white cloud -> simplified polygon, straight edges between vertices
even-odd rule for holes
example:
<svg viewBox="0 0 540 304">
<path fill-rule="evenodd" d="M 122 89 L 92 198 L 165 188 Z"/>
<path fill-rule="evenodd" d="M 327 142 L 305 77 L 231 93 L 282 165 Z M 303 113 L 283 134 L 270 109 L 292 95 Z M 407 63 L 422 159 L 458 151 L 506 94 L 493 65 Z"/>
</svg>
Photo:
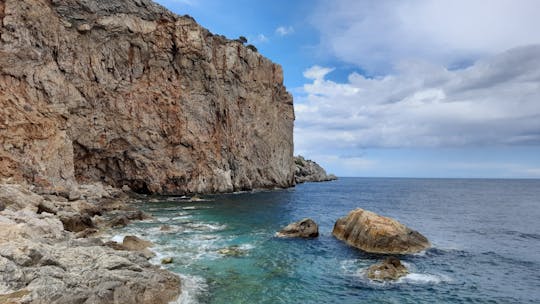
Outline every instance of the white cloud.
<svg viewBox="0 0 540 304">
<path fill-rule="evenodd" d="M 254 40 L 253 38 L 253 42 L 256 43 L 265 43 L 269 42 L 269 38 L 267 37 L 263 34 L 258 34 Z"/>
<path fill-rule="evenodd" d="M 312 81 L 303 87 L 305 97 L 297 97 L 295 104 L 296 119 L 295 134 L 296 150 L 322 154 L 323 147 L 344 151 L 365 147 L 457 147 L 499 145 L 540 145 L 540 45 L 517 48 L 477 62 L 468 68 L 460 70 L 449 70 L 440 65 L 417 61 L 402 62 L 396 69 L 396 74 L 377 78 L 367 78 L 356 73 L 349 75 L 347 82 L 339 83 L 325 79 L 332 69 L 315 66 L 305 71 L 304 76 Z"/>
<path fill-rule="evenodd" d="M 294 33 L 294 28 L 291 26 L 278 26 L 280 27 L 276 28 L 275 33 L 280 36 L 286 36 Z"/>
<path fill-rule="evenodd" d="M 540 1 L 534 0 L 429 0 L 401 1 L 338 0 L 334 1 L 320 1 L 316 13 L 312 16 L 313 24 L 321 33 L 321 47 L 341 60 L 358 65 L 375 74 L 383 74 L 391 70 L 396 63 L 404 59 L 420 59 L 438 63 L 448 66 L 456 65 L 461 66 L 484 56 L 495 54 L 516 46 L 540 43 L 540 36 L 537 29 L 540 28 Z"/>
</svg>

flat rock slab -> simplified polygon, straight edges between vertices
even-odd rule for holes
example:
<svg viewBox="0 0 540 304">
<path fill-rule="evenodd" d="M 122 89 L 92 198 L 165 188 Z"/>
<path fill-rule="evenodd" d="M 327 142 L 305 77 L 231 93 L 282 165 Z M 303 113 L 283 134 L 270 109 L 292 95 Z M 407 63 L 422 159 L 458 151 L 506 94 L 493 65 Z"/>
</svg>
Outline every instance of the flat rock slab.
<svg viewBox="0 0 540 304">
<path fill-rule="evenodd" d="M 409 228 L 395 220 L 390 218 L 381 216 L 375 213 L 359 208 L 352 211 L 346 216 L 341 218 L 336 221 L 332 234 L 337 238 L 352 246 L 369 253 L 390 254 L 407 254 L 419 252 L 430 247 L 431 245 L 427 238 L 418 232 Z"/>
</svg>

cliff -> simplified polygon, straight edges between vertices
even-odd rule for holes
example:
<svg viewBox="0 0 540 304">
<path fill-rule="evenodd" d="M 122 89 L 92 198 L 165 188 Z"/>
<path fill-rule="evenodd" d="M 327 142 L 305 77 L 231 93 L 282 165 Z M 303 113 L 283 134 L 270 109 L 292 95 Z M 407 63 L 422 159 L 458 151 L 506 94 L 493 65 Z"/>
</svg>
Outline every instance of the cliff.
<svg viewBox="0 0 540 304">
<path fill-rule="evenodd" d="M 161 193 L 223 192 L 259 188 L 286 187 L 294 185 L 293 137 L 292 133 L 294 117 L 292 98 L 283 85 L 282 68 L 238 42 L 214 35 L 200 26 L 191 18 L 177 16 L 148 0 L 0 0 L 0 179 L 31 183 L 44 188 L 67 189 L 78 183 L 102 182 L 117 187 L 127 185 L 137 192 Z"/>
<path fill-rule="evenodd" d="M 299 184 L 299 183 L 310 182 L 319 182 L 337 180 L 336 176 L 332 174 L 327 174 L 325 170 L 321 166 L 315 162 L 311 160 L 307 160 L 302 156 L 294 156 L 295 166 L 295 182 Z"/>
</svg>

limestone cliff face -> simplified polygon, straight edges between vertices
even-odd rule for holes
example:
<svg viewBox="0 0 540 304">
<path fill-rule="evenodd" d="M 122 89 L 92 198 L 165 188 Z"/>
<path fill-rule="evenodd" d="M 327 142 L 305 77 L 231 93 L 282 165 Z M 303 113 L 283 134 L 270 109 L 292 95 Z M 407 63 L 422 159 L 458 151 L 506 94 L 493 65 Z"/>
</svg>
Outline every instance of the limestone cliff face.
<svg viewBox="0 0 540 304">
<path fill-rule="evenodd" d="M 216 192 L 275 187 L 286 187 L 294 184 L 293 138 L 292 133 L 294 117 L 292 98 L 284 87 L 281 67 L 239 43 L 212 34 L 189 17 L 180 17 L 147 0 L 0 0 L 0 177 L 29 182 L 48 187 L 66 187 L 77 182 L 101 181 L 116 186 L 127 185 L 137 191 L 159 193 Z"/>
</svg>

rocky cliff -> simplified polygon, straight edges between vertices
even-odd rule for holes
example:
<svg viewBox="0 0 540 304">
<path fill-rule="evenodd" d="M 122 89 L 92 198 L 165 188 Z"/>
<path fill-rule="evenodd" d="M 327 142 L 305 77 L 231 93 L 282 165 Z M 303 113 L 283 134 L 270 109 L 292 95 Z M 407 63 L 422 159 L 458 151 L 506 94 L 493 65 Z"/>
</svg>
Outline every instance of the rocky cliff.
<svg viewBox="0 0 540 304">
<path fill-rule="evenodd" d="M 0 178 L 7 178 L 17 182 L 27 181 L 42 187 L 67 188 L 76 183 L 103 182 L 117 187 L 127 185 L 138 192 L 161 193 L 220 192 L 258 188 L 287 187 L 294 184 L 293 140 L 292 135 L 294 116 L 291 97 L 284 87 L 281 67 L 238 42 L 214 35 L 200 26 L 190 16 L 180 17 L 147 0 L 0 0 Z"/>
<path fill-rule="evenodd" d="M 325 170 L 321 166 L 315 162 L 311 160 L 307 160 L 302 156 L 294 156 L 295 166 L 295 183 L 314 182 L 319 182 L 336 180 L 338 178 L 332 174 L 327 174 Z"/>
</svg>

